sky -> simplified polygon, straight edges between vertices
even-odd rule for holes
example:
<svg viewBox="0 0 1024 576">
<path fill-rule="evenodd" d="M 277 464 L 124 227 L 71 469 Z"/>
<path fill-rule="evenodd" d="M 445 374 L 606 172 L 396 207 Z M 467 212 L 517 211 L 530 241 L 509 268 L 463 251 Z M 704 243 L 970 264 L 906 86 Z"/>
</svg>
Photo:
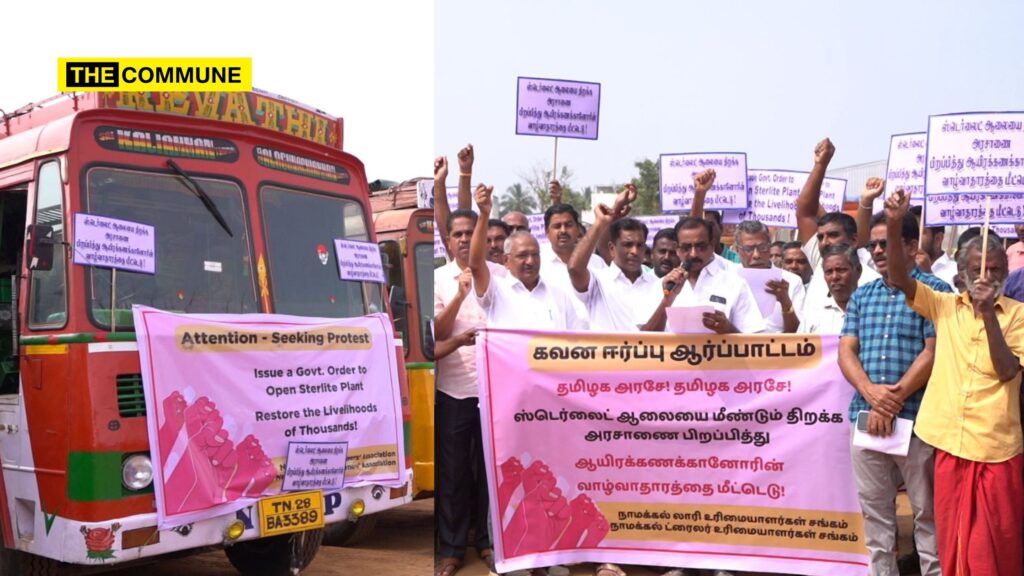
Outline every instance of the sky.
<svg viewBox="0 0 1024 576">
<path fill-rule="evenodd" d="M 837 149 L 832 168 L 886 159 L 891 134 L 926 131 L 928 115 L 957 112 L 1024 110 L 1024 41 L 1020 34 L 1024 3 L 1016 0 L 958 2 L 925 0 L 836 2 L 776 0 L 765 2 L 566 0 L 526 0 L 496 3 L 466 0 L 436 0 L 435 153 L 453 160 L 459 148 L 471 142 L 477 155 L 473 181 L 485 181 L 501 192 L 537 165 L 550 171 L 554 147 L 553 138 L 515 135 L 516 77 L 523 76 L 601 82 L 600 138 L 596 141 L 559 138 L 557 160 L 575 172 L 574 186 L 621 184 L 638 174 L 633 162 L 665 153 L 724 151 L 747 152 L 748 168 L 810 170 L 816 142 L 830 136 Z"/>
<path fill-rule="evenodd" d="M 344 148 L 364 162 L 368 179 L 400 180 L 430 175 L 433 143 L 433 64 L 434 4 L 415 0 L 338 1 L 236 2 L 177 0 L 172 3 L 119 3 L 93 4 L 60 0 L 47 3 L 35 23 L 29 16 L 37 7 L 10 18 L 0 37 L 0 109 L 10 112 L 22 106 L 57 94 L 57 57 L 216 57 L 252 57 L 254 87 L 286 96 L 344 119 Z"/>
</svg>

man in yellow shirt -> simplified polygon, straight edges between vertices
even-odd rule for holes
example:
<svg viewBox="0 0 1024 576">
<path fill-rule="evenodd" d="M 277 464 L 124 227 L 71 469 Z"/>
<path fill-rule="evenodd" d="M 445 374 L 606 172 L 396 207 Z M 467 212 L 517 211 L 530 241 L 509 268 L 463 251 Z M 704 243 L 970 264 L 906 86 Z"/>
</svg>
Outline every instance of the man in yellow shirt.
<svg viewBox="0 0 1024 576">
<path fill-rule="evenodd" d="M 888 261 L 890 282 L 903 291 L 910 307 L 934 323 L 937 335 L 935 361 L 914 429 L 918 437 L 935 448 L 934 508 L 940 563 L 945 574 L 968 576 L 982 574 L 1021 576 L 1024 559 L 1021 543 L 1024 538 L 1024 493 L 1020 400 L 1021 360 L 1024 356 L 1024 305 L 1002 296 L 1003 285 L 1008 273 L 1006 253 L 998 242 L 989 241 L 983 248 L 981 236 L 970 241 L 956 254 L 959 273 L 967 289 L 959 295 L 940 293 L 909 277 L 905 258 L 900 249 L 900 222 L 909 208 L 909 195 L 898 189 L 884 204 L 888 228 Z M 984 272 L 981 266 L 983 249 L 987 252 Z"/>
</svg>

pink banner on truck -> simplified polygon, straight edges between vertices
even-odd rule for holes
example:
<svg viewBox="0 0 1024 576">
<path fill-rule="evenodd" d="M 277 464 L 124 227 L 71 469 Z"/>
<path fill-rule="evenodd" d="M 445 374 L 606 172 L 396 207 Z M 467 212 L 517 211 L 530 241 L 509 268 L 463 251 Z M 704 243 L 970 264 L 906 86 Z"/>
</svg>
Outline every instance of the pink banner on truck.
<svg viewBox="0 0 1024 576">
<path fill-rule="evenodd" d="M 406 483 L 401 409 L 394 341 L 386 315 L 372 315 L 358 318 L 330 319 L 263 314 L 231 315 L 185 315 L 135 305 L 134 316 L 143 375 L 159 528 L 164 529 L 249 507 L 261 497 L 294 490 L 338 491 L 347 486 L 374 484 L 396 487 Z"/>
<path fill-rule="evenodd" d="M 527 332 L 487 329 L 477 340 L 484 441 L 497 563 L 500 572 L 578 562 L 600 562 L 828 576 L 864 575 L 869 565 L 849 454 L 851 426 L 846 415 L 852 391 L 837 366 L 837 338 L 811 335 L 694 336 L 646 333 L 642 335 Z"/>
</svg>

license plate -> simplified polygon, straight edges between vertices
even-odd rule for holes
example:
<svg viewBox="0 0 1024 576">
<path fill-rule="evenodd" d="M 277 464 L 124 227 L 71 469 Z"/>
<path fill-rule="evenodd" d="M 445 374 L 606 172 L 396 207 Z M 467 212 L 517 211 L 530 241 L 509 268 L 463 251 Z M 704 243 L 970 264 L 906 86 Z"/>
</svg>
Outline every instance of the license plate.
<svg viewBox="0 0 1024 576">
<path fill-rule="evenodd" d="M 309 491 L 288 493 L 262 499 L 258 505 L 260 525 L 260 534 L 264 537 L 324 527 L 324 498 L 321 490 Z"/>
</svg>

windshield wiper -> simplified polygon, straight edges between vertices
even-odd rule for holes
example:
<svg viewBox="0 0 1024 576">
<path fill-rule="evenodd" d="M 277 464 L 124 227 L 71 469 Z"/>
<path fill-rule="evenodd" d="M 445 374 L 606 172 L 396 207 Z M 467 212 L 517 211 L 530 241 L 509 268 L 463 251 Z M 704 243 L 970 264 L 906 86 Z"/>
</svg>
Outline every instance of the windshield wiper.
<svg viewBox="0 0 1024 576">
<path fill-rule="evenodd" d="M 175 162 L 171 159 L 167 159 L 167 164 L 184 179 L 189 185 L 191 191 L 198 197 L 209 212 L 227 233 L 230 237 L 234 236 L 228 224 L 210 197 L 199 185 L 196 181 L 192 178 Z"/>
</svg>

